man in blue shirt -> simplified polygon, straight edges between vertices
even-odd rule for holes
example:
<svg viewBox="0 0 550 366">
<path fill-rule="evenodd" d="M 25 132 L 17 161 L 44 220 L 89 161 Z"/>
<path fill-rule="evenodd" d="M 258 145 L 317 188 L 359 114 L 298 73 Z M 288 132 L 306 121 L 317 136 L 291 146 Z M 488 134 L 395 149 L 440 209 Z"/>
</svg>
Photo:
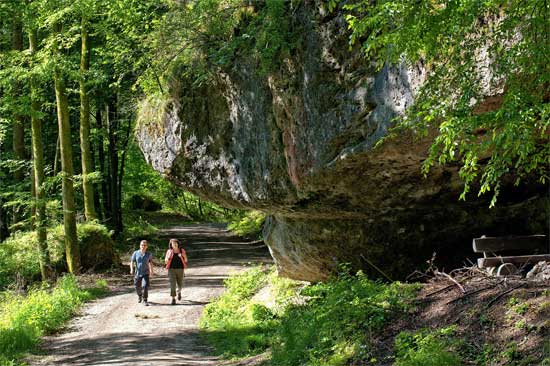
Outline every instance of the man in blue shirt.
<svg viewBox="0 0 550 366">
<path fill-rule="evenodd" d="M 148 306 L 148 291 L 150 282 L 150 278 L 153 274 L 152 257 L 152 253 L 147 252 L 148 244 L 148 240 L 142 240 L 140 243 L 140 249 L 135 251 L 131 256 L 130 265 L 130 273 L 134 274 L 135 271 L 134 282 L 135 287 L 138 297 L 138 303 L 143 301 L 145 306 Z M 134 261 L 136 264 L 136 269 L 134 272 Z"/>
</svg>

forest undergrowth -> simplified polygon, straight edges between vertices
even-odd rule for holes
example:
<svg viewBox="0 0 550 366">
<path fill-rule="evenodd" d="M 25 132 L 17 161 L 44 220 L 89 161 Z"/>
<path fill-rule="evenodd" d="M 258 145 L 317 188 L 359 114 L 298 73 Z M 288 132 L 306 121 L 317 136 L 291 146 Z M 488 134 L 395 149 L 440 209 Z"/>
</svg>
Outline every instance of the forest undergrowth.
<svg viewBox="0 0 550 366">
<path fill-rule="evenodd" d="M 76 312 L 84 302 L 105 294 L 108 290 L 107 283 L 103 280 L 98 280 L 90 287 L 81 287 L 78 283 L 76 277 L 71 274 L 60 278 L 55 285 L 51 286 L 44 282 L 28 290 L 26 294 L 19 293 L 15 291 L 8 291 L 0 292 L 0 350 L 0 366 L 12 366 L 21 365 L 21 358 L 27 353 L 35 349 L 43 335 L 50 334 L 61 328 Z"/>
<path fill-rule="evenodd" d="M 550 293 L 547 283 L 530 281 L 514 277 L 504 279 L 490 276 L 476 269 L 466 269 L 452 275 L 458 285 L 445 276 L 436 275 L 423 284 L 385 283 L 370 279 L 360 272 L 353 274 L 345 269 L 326 283 L 311 284 L 279 278 L 273 268 L 254 267 L 246 272 L 229 278 L 226 282 L 227 292 L 205 308 L 200 324 L 203 336 L 215 347 L 217 353 L 229 359 L 252 359 L 261 353 L 261 366 L 296 366 L 303 365 L 322 366 L 364 365 L 393 366 L 451 366 L 466 365 L 489 366 L 550 366 Z"/>
</svg>

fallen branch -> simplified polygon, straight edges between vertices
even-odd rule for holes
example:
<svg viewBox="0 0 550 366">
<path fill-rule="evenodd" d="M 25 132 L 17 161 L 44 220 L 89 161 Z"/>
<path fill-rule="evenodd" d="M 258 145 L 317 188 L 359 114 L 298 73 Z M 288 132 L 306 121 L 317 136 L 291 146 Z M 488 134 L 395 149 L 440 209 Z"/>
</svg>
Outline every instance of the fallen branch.
<svg viewBox="0 0 550 366">
<path fill-rule="evenodd" d="M 520 284 L 513 287 L 501 293 L 490 301 L 490 302 L 486 305 L 485 310 L 489 309 L 493 304 L 505 295 L 525 285 L 524 283 L 520 283 Z"/>
<path fill-rule="evenodd" d="M 427 294 L 425 297 L 429 297 L 437 294 L 443 292 L 448 289 L 455 286 L 455 284 L 451 284 L 442 288 Z"/>
<path fill-rule="evenodd" d="M 448 305 L 457 301 L 465 298 L 480 292 L 493 288 L 498 285 L 504 282 L 502 279 L 501 281 L 485 287 L 475 290 L 465 293 L 464 295 L 458 298 L 456 298 L 447 302 L 446 305 Z"/>
<path fill-rule="evenodd" d="M 466 292 L 463 286 L 457 281 L 453 278 L 447 274 L 443 272 L 436 271 L 434 273 L 437 275 L 439 275 L 443 276 L 448 279 L 452 282 L 460 289 L 462 293 L 464 293 Z"/>
</svg>

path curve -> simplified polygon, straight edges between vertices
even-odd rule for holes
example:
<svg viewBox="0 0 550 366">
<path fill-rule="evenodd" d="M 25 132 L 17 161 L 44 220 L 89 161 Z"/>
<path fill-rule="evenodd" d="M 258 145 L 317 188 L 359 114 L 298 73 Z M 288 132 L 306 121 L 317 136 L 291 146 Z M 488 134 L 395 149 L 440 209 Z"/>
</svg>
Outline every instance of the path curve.
<svg viewBox="0 0 550 366">
<path fill-rule="evenodd" d="M 157 263 L 149 295 L 150 307 L 139 303 L 131 285 L 132 275 L 124 275 L 127 285 L 121 291 L 85 305 L 81 315 L 72 320 L 63 334 L 47 337 L 42 345 L 45 355 L 32 357 L 28 361 L 31 365 L 42 366 L 46 365 L 109 366 L 137 365 L 144 366 L 203 366 L 218 365 L 221 361 L 211 355 L 212 351 L 199 336 L 197 323 L 204 306 L 223 291 L 223 280 L 230 274 L 240 271 L 249 263 L 267 263 L 271 261 L 267 248 L 261 243 L 247 243 L 229 233 L 222 224 L 199 224 L 174 227 L 162 230 L 159 241 L 153 241 L 149 247 L 166 246 L 169 238 L 179 238 L 187 252 L 189 261 L 181 301 L 175 306 L 170 305 L 169 287 L 165 269 Z"/>
</svg>

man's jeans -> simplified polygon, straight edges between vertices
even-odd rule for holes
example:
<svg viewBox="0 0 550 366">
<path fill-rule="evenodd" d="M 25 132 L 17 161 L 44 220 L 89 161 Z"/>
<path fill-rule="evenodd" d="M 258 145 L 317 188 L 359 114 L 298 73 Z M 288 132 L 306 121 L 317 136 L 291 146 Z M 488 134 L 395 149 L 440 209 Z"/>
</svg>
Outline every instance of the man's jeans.
<svg viewBox="0 0 550 366">
<path fill-rule="evenodd" d="M 149 281 L 149 276 L 148 274 L 146 275 L 136 275 L 134 278 L 134 284 L 136 291 L 137 295 L 145 301 L 147 301 L 148 297 L 148 292 L 150 280 Z"/>
</svg>

